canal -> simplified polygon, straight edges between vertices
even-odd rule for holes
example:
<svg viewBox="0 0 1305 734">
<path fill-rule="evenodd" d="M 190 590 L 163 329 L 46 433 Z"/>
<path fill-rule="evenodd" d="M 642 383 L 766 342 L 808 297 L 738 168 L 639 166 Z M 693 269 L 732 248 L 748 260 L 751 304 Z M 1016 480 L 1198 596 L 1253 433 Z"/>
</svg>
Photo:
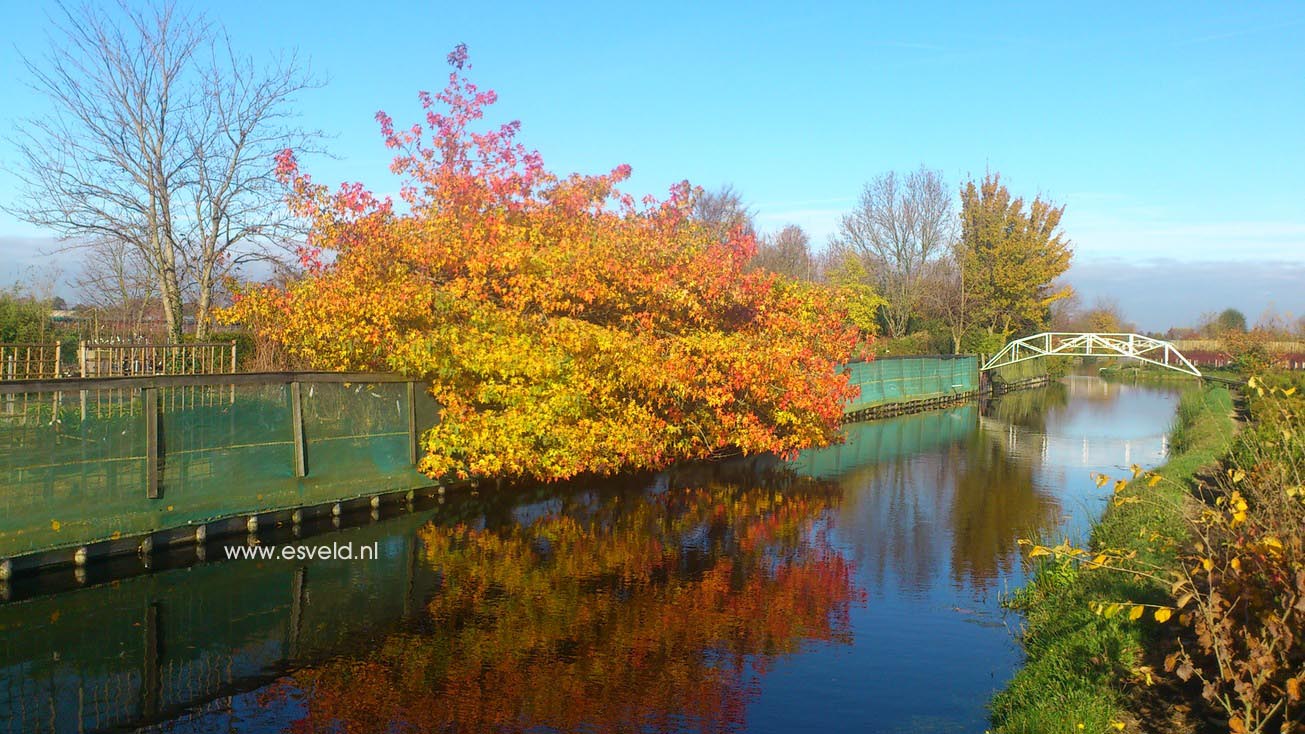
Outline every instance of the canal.
<svg viewBox="0 0 1305 734">
<path fill-rule="evenodd" d="M 976 405 L 847 426 L 847 443 L 782 461 L 762 459 L 684 468 L 656 475 L 501 492 L 449 492 L 446 497 L 309 529 L 302 541 L 285 528 L 260 538 L 261 546 L 375 550 L 377 560 L 225 559 L 245 543 L 162 554 L 145 570 L 134 559 L 15 581 L 0 609 L 0 732 L 540 731 L 973 732 L 986 728 L 985 704 L 1021 661 L 1013 630 L 1020 620 L 1001 611 L 1000 598 L 1024 582 L 1017 539 L 1084 535 L 1110 494 L 1091 479 L 1094 470 L 1120 476 L 1131 466 L 1161 463 L 1179 388 L 1107 383 L 1093 376 L 1070 376 L 1062 382 Z"/>
</svg>

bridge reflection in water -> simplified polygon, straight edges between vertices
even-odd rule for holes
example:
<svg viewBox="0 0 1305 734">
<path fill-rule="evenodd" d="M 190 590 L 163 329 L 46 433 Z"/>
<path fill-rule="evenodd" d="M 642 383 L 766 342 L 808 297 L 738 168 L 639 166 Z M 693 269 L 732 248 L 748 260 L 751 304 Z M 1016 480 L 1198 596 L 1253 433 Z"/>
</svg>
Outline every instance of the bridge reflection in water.
<svg viewBox="0 0 1305 734">
<path fill-rule="evenodd" d="M 1143 421 L 1113 400 L 1097 401 L 1072 384 L 1005 396 L 981 412 L 973 405 L 848 427 L 847 444 L 801 455 L 789 465 L 763 458 L 634 478 L 449 497 L 448 501 L 304 542 L 379 544 L 380 561 L 229 561 L 184 566 L 56 593 L 15 585 L 15 600 L 0 605 L 0 732 L 100 731 L 149 726 L 151 731 L 429 731 L 532 730 L 784 731 L 807 727 L 872 731 L 982 729 L 985 702 L 1019 659 L 996 604 L 996 592 L 1022 579 L 1016 538 L 1059 529 L 1066 515 L 1103 498 L 1087 474 L 1131 454 L 1150 455 L 1145 440 L 1172 416 L 1173 394 L 1128 393 Z"/>
</svg>

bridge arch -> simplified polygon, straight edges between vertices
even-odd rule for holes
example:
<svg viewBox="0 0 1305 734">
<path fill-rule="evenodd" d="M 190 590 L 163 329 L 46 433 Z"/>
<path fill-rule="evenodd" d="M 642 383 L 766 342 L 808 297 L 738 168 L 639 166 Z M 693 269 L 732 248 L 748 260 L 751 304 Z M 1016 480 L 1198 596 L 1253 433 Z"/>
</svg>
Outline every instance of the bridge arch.
<svg viewBox="0 0 1305 734">
<path fill-rule="evenodd" d="M 1201 373 L 1172 343 L 1133 333 L 1096 333 L 1044 332 L 1009 342 L 1001 351 L 985 362 L 981 369 L 986 371 L 1007 365 L 1047 356 L 1096 356 L 1129 358 L 1199 377 Z"/>
</svg>

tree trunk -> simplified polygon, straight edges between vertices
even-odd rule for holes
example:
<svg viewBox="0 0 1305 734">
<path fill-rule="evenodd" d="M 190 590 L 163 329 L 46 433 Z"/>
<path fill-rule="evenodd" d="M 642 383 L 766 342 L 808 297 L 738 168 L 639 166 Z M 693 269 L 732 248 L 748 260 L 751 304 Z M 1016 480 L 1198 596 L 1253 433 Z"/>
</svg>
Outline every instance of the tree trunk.
<svg viewBox="0 0 1305 734">
<path fill-rule="evenodd" d="M 184 333 L 184 322 L 183 301 L 180 289 L 177 283 L 175 271 L 171 271 L 170 278 L 165 276 L 161 285 L 161 299 L 167 325 L 167 341 L 171 343 L 179 343 L 183 341 Z"/>
<path fill-rule="evenodd" d="M 200 277 L 198 285 L 199 291 L 195 317 L 196 341 L 205 341 L 209 335 L 211 304 L 212 279 L 211 274 L 205 274 Z"/>
</svg>

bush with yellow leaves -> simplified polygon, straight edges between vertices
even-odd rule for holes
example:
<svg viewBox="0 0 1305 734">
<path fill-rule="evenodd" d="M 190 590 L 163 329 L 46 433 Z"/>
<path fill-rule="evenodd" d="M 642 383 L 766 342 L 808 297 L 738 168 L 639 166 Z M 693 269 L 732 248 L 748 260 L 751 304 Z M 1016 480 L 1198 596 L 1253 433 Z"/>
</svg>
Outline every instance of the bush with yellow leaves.
<svg viewBox="0 0 1305 734">
<path fill-rule="evenodd" d="M 1305 674 L 1305 500 L 1300 423 L 1305 403 L 1292 381 L 1282 375 L 1249 379 L 1246 392 L 1252 420 L 1237 438 L 1215 477 L 1204 482 L 1208 502 L 1196 503 L 1188 519 L 1191 538 L 1175 552 L 1076 548 L 1067 542 L 1054 547 L 1028 543 L 1030 557 L 1046 556 L 1069 560 L 1083 568 L 1126 574 L 1169 589 L 1168 604 L 1138 603 L 1124 599 L 1091 600 L 1089 607 L 1099 615 L 1162 623 L 1157 640 L 1167 654 L 1162 668 L 1182 680 L 1199 684 L 1202 698 L 1227 717 L 1228 730 L 1239 734 L 1305 732 L 1305 704 L 1301 703 Z M 1148 502 L 1145 490 L 1166 481 L 1162 476 L 1133 467 L 1133 481 L 1115 480 L 1115 505 Z M 1154 670 L 1141 665 L 1144 681 L 1150 684 Z M 1160 533 L 1150 533 L 1153 542 L 1167 542 Z M 1105 486 L 1112 478 L 1097 476 L 1098 486 Z"/>
</svg>

